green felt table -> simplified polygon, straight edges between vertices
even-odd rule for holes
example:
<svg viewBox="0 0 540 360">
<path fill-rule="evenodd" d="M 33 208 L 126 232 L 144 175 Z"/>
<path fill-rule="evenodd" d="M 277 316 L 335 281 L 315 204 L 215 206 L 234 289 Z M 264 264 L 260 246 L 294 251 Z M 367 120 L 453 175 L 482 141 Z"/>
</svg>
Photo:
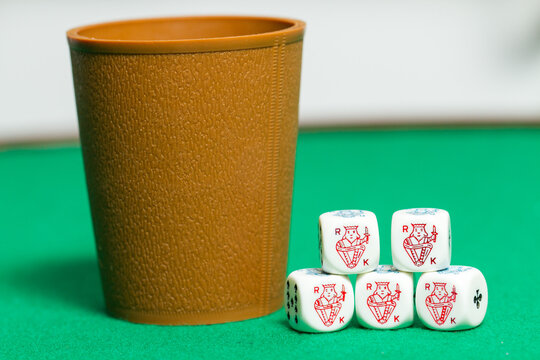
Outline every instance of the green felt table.
<svg viewBox="0 0 540 360">
<path fill-rule="evenodd" d="M 254 320 L 208 326 L 157 326 L 133 324 L 106 316 L 100 285 L 80 150 L 78 146 L 55 145 L 27 148 L 6 148 L 0 151 L 0 237 L 2 245 L 0 263 L 0 358 L 64 358 L 68 359 L 139 358 L 273 358 L 358 359 L 387 358 L 416 359 L 539 358 L 539 277 L 537 268 L 540 246 L 540 128 L 462 129 L 422 129 L 304 132 L 299 135 L 297 153 L 288 270 L 319 266 L 317 230 L 318 215 L 328 210 L 358 208 L 374 211 L 378 218 L 381 237 L 381 263 L 390 263 L 390 223 L 393 210 L 414 207 L 435 207 L 447 209 L 452 217 L 453 253 L 452 264 L 476 266 L 485 274 L 489 289 L 489 306 L 484 323 L 476 329 L 457 332 L 439 332 L 426 329 L 417 320 L 411 328 L 394 331 L 365 330 L 354 319 L 344 331 L 326 334 L 302 334 L 288 328 L 283 310 Z"/>
</svg>

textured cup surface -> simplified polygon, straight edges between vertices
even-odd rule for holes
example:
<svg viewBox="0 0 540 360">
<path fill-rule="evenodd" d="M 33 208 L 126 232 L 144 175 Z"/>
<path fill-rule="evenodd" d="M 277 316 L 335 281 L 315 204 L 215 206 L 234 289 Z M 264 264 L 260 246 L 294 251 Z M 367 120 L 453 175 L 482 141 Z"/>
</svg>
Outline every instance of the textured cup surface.
<svg viewBox="0 0 540 360">
<path fill-rule="evenodd" d="M 244 17 L 196 17 L 140 20 L 105 24 L 74 29 L 67 33 L 70 46 L 81 141 L 99 263 L 107 309 L 112 315 L 135 322 L 162 324 L 197 324 L 227 322 L 265 315 L 281 307 L 286 267 L 297 125 L 303 22 L 291 20 Z M 181 37 L 186 29 L 193 32 Z"/>
</svg>

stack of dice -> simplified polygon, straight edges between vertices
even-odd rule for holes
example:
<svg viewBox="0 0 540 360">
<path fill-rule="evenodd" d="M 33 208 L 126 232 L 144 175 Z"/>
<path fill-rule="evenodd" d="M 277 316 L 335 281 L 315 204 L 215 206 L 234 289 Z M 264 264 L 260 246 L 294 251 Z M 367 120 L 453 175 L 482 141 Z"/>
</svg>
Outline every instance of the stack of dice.
<svg viewBox="0 0 540 360">
<path fill-rule="evenodd" d="M 419 208 L 396 211 L 393 215 L 391 230 L 391 244 L 393 265 L 379 265 L 379 235 L 377 219 L 373 212 L 360 210 L 341 210 L 322 214 L 319 219 L 319 235 L 321 268 L 296 270 L 288 276 L 285 286 L 285 308 L 289 324 L 293 329 L 304 332 L 329 332 L 346 328 L 355 312 L 359 323 L 364 327 L 378 329 L 396 329 L 412 326 L 414 317 L 414 309 L 425 326 L 437 330 L 459 330 L 477 327 L 483 320 L 486 312 L 488 300 L 487 284 L 481 272 L 473 267 L 450 265 L 451 253 L 451 239 L 450 218 L 447 211 L 439 209 Z M 413 272 L 423 273 L 418 280 L 415 294 Z M 349 279 L 350 274 L 357 274 L 355 292 Z"/>
</svg>

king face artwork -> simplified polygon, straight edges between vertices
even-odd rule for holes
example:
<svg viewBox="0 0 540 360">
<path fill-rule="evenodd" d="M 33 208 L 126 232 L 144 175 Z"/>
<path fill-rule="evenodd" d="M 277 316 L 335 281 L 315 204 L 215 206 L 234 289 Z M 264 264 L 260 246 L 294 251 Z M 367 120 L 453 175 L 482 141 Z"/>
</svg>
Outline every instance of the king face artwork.
<svg viewBox="0 0 540 360">
<path fill-rule="evenodd" d="M 425 303 L 434 321 L 439 325 L 443 325 L 446 321 L 448 317 L 452 310 L 453 306 L 452 302 L 456 301 L 457 294 L 455 286 L 453 286 L 451 295 L 449 295 L 446 289 L 446 283 L 438 282 L 433 282 L 434 287 L 432 293 L 426 297 Z M 429 290 L 430 285 L 428 282 L 426 285 L 426 290 Z M 455 319 L 451 319 L 451 323 L 455 323 Z"/>
<path fill-rule="evenodd" d="M 428 234 L 426 228 L 426 224 L 416 223 L 418 224 L 411 224 L 412 227 L 408 236 L 404 239 L 403 244 L 404 249 L 414 265 L 419 266 L 423 265 L 434 247 L 432 243 L 435 243 L 438 235 L 435 224 L 433 226 L 431 235 Z M 403 232 L 409 233 L 409 225 L 403 225 Z"/>
<path fill-rule="evenodd" d="M 336 284 L 323 284 L 322 289 L 318 286 L 314 287 L 314 293 L 320 293 L 320 297 L 315 300 L 314 305 L 315 310 L 323 324 L 328 327 L 333 325 L 338 316 L 345 298 L 346 293 L 344 284 L 343 286 L 342 284 L 341 295 L 338 295 L 335 289 Z M 340 316 L 339 322 L 344 324 L 344 318 Z"/>
<path fill-rule="evenodd" d="M 336 244 L 336 251 L 347 267 L 352 269 L 357 266 L 366 248 L 365 244 L 369 242 L 370 235 L 367 227 L 365 227 L 363 238 L 358 232 L 358 226 L 344 226 L 344 233 L 341 239 Z M 335 235 L 341 235 L 341 228 L 335 228 Z"/>
<path fill-rule="evenodd" d="M 375 282 L 376 286 L 375 291 L 367 299 L 367 305 L 378 323 L 385 324 L 389 319 L 397 305 L 396 301 L 399 301 L 401 292 L 398 284 L 396 284 L 395 292 L 393 294 L 389 287 L 389 282 Z M 372 284 L 367 282 L 366 286 L 369 291 L 372 287 Z M 396 322 L 397 318 L 394 318 L 394 322 Z"/>
</svg>

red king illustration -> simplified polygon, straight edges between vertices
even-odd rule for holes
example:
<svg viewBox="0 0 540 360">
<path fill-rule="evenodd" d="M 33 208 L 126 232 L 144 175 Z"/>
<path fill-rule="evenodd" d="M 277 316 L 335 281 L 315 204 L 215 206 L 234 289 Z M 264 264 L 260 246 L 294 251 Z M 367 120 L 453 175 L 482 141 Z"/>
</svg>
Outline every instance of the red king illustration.
<svg viewBox="0 0 540 360">
<path fill-rule="evenodd" d="M 452 301 L 455 303 L 457 294 L 455 286 L 454 285 L 450 296 L 446 289 L 446 283 L 442 283 L 434 282 L 434 288 L 431 294 L 427 296 L 425 302 L 427 307 L 435 322 L 439 325 L 443 325 L 447 319 L 453 307 Z M 426 284 L 426 288 L 429 288 L 429 284 Z"/>
<path fill-rule="evenodd" d="M 438 234 L 436 231 L 436 226 L 434 225 L 430 237 L 426 230 L 426 224 L 412 224 L 412 230 L 408 237 L 404 239 L 403 245 L 405 250 L 409 257 L 416 266 L 422 266 L 433 248 L 433 244 L 431 242 L 435 243 Z M 408 232 L 408 227 L 406 224 L 403 228 L 403 232 Z"/>
<path fill-rule="evenodd" d="M 342 287 L 341 295 L 339 297 L 335 289 L 335 284 L 323 284 L 323 290 L 319 298 L 314 302 L 314 307 L 319 317 L 325 326 L 329 327 L 333 324 L 337 317 L 342 307 L 342 302 L 344 302 L 346 293 L 344 284 Z M 319 288 L 315 287 L 313 292 L 318 293 Z"/>
<path fill-rule="evenodd" d="M 376 288 L 372 295 L 367 298 L 367 305 L 377 321 L 381 324 L 385 324 L 389 319 L 397 304 L 396 301 L 399 301 L 401 292 L 399 288 L 399 284 L 396 284 L 396 289 L 394 295 L 389 288 L 389 282 L 376 282 Z M 368 288 L 371 289 L 371 284 L 368 283 Z"/>
<path fill-rule="evenodd" d="M 366 226 L 363 238 L 358 232 L 358 226 L 344 226 L 345 232 L 341 240 L 336 243 L 336 249 L 339 255 L 347 267 L 352 269 L 357 266 L 366 248 L 364 244 L 368 243 L 370 235 Z M 339 234 L 340 228 L 336 229 L 336 234 Z"/>
</svg>

